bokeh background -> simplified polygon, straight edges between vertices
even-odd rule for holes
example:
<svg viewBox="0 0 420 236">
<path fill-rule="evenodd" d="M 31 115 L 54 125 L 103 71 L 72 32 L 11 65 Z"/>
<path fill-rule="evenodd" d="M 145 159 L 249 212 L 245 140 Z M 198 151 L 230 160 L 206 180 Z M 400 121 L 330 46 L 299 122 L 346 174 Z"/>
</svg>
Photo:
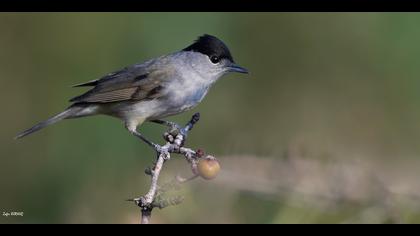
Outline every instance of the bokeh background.
<svg viewBox="0 0 420 236">
<path fill-rule="evenodd" d="M 194 112 L 201 111 L 202 119 L 189 136 L 188 147 L 204 149 L 218 158 L 222 166 L 221 174 L 213 181 L 198 179 L 185 185 L 173 194 L 185 197 L 182 204 L 154 211 L 152 221 L 156 223 L 420 223 L 420 65 L 420 13 L 400 13 L 0 13 L 0 96 L 2 103 L 0 122 L 0 223 L 139 223 L 139 208 L 124 199 L 140 196 L 147 191 L 150 182 L 143 170 L 153 162 L 154 152 L 129 134 L 118 119 L 102 116 L 64 121 L 18 141 L 12 139 L 20 131 L 62 110 L 69 105 L 68 99 L 85 91 L 71 85 L 95 79 L 125 66 L 184 48 L 203 33 L 216 35 L 229 46 L 237 63 L 249 69 L 250 75 L 234 74 L 226 76 L 215 85 L 202 103 L 193 110 L 170 119 L 184 124 Z M 161 181 L 169 181 L 176 175 L 189 176 L 191 171 L 183 158 L 175 156 L 165 166 Z M 142 132 L 153 140 L 162 142 L 161 135 L 165 128 L 152 124 L 146 124 L 141 127 Z M 2 216 L 11 211 L 24 211 L 24 216 Z"/>
</svg>

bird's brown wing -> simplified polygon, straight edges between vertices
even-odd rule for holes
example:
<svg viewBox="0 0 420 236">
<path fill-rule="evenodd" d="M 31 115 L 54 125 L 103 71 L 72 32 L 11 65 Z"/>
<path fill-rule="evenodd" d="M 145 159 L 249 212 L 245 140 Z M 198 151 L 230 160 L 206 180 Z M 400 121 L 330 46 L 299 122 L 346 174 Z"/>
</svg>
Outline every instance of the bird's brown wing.
<svg viewBox="0 0 420 236">
<path fill-rule="evenodd" d="M 72 98 L 69 102 L 80 103 L 106 103 L 130 100 L 141 100 L 158 98 L 158 97 L 163 96 L 163 89 L 166 83 L 170 78 L 171 70 L 172 66 L 164 63 L 159 63 L 159 65 L 165 65 L 165 71 L 159 70 L 159 66 L 155 64 L 151 61 L 144 64 L 131 66 L 110 74 L 100 79 L 77 85 L 74 87 L 89 86 L 95 86 L 94 88 L 79 96 Z"/>
</svg>

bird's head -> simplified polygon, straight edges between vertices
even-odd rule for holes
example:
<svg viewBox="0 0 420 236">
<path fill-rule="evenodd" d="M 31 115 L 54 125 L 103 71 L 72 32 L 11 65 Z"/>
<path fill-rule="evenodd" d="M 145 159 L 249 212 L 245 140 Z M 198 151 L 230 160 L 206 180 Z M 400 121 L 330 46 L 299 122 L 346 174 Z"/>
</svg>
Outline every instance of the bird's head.
<svg viewBox="0 0 420 236">
<path fill-rule="evenodd" d="M 190 53 L 190 62 L 194 69 L 198 71 L 200 74 L 204 74 L 210 78 L 216 80 L 225 74 L 230 73 L 228 72 L 248 73 L 248 70 L 236 64 L 227 46 L 219 39 L 217 37 L 206 34 L 197 39 L 194 43 L 187 47 L 181 51 Z"/>
</svg>

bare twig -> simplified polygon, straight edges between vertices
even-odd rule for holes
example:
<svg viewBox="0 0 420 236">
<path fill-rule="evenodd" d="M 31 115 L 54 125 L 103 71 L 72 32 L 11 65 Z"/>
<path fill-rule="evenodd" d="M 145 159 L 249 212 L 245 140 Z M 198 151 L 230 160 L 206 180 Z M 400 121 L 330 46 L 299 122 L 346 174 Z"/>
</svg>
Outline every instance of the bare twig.
<svg viewBox="0 0 420 236">
<path fill-rule="evenodd" d="M 194 175 L 188 178 L 184 178 L 177 176 L 174 180 L 179 184 L 184 183 L 197 177 L 197 166 L 198 160 L 203 154 L 202 150 L 195 151 L 189 148 L 183 147 L 188 133 L 198 121 L 200 117 L 200 113 L 195 113 L 185 127 L 178 130 L 172 130 L 164 133 L 164 138 L 167 142 L 159 151 L 157 154 L 157 160 L 153 168 L 146 170 L 146 174 L 151 175 L 151 183 L 149 191 L 144 196 L 130 200 L 135 202 L 135 204 L 141 208 L 141 223 L 146 224 L 150 223 L 152 211 L 154 207 L 162 208 L 171 205 L 179 204 L 182 200 L 182 198 L 178 197 L 157 202 L 156 199 L 159 195 L 166 191 L 165 189 L 159 188 L 158 184 L 159 176 L 165 162 L 171 158 L 171 153 L 182 154 L 191 166 Z"/>
</svg>

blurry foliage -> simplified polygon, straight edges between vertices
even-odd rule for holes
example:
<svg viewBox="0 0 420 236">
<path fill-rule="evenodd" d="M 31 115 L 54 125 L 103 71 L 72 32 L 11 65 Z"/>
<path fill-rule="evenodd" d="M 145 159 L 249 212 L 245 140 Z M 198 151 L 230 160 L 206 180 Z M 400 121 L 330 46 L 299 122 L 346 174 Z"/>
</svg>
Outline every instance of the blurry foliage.
<svg viewBox="0 0 420 236">
<path fill-rule="evenodd" d="M 190 135 L 189 146 L 203 148 L 218 157 L 240 154 L 282 160 L 291 143 L 300 143 L 305 147 L 305 158 L 322 161 L 362 159 L 380 163 L 410 162 L 418 158 L 420 134 L 420 68 L 417 64 L 420 53 L 420 14 L 413 13 L 145 13 L 0 13 L 0 92 L 2 107 L 0 145 L 0 211 L 25 211 L 25 217 L 0 217 L 0 222 L 54 223 L 129 223 L 138 221 L 138 210 L 123 200 L 141 194 L 146 190 L 149 180 L 142 172 L 154 156 L 153 152 L 125 131 L 120 121 L 104 116 L 65 121 L 19 141 L 12 140 L 16 133 L 64 109 L 68 99 L 85 91 L 71 85 L 97 78 L 122 67 L 183 48 L 204 33 L 213 34 L 221 38 L 230 48 L 237 63 L 249 69 L 250 75 L 231 74 L 218 82 L 199 106 L 190 112 L 170 118 L 175 121 L 185 123 L 193 112 L 200 111 L 202 115 L 201 123 Z M 369 203 L 352 206 L 340 205 L 335 211 L 318 209 L 310 204 L 295 206 L 288 197 L 267 198 L 262 194 L 234 190 L 202 180 L 184 188 L 185 201 L 181 205 L 154 212 L 154 221 L 176 223 L 254 223 L 294 223 L 355 222 L 354 218 L 367 222 L 359 213 L 368 209 L 367 214 L 376 214 L 378 210 L 369 211 Z M 141 127 L 142 132 L 154 140 L 161 140 L 162 127 L 152 124 L 146 124 Z M 405 222 L 420 222 L 419 213 L 409 208 L 402 208 L 402 216 Z M 189 170 L 182 168 L 182 160 L 172 160 L 166 167 L 172 174 Z M 225 167 L 221 157 L 222 173 Z"/>
</svg>

